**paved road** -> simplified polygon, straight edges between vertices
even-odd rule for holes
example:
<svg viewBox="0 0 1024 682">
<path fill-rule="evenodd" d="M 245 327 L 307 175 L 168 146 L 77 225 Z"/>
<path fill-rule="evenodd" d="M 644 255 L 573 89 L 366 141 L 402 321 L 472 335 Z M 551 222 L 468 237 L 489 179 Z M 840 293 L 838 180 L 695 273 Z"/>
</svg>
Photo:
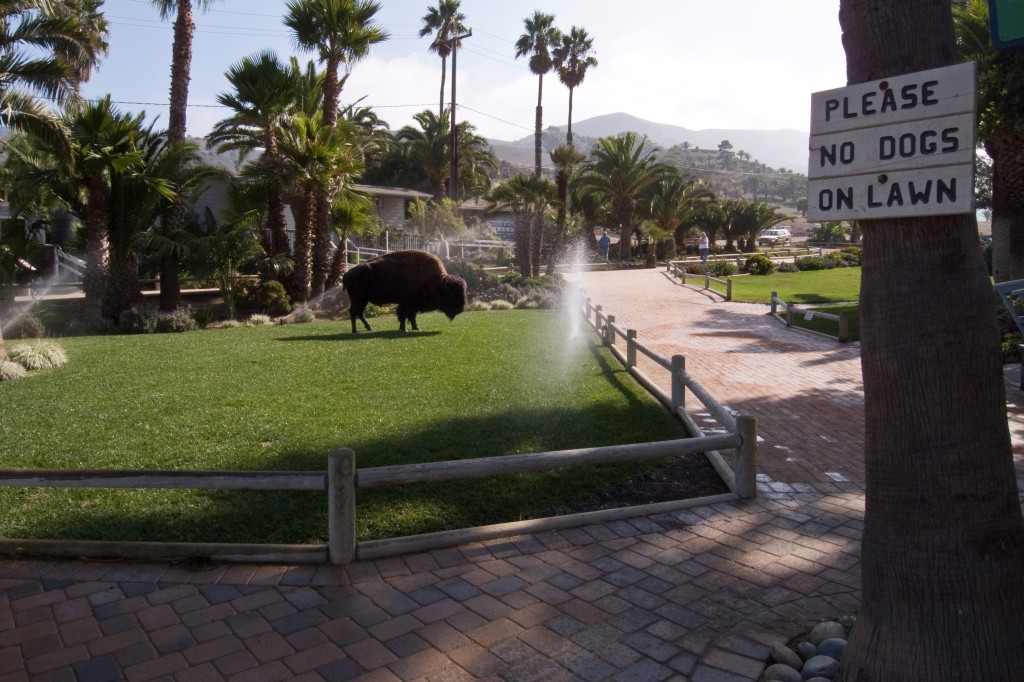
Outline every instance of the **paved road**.
<svg viewBox="0 0 1024 682">
<path fill-rule="evenodd" d="M 0 561 L 0 680 L 345 680 L 581 680 L 739 682 L 759 678 L 771 644 L 804 633 L 816 621 L 855 611 L 859 603 L 859 542 L 863 509 L 863 409 L 857 344 L 844 345 L 783 328 L 766 317 L 764 307 L 724 303 L 676 283 L 657 270 L 584 274 L 581 282 L 594 302 L 664 355 L 684 354 L 689 372 L 729 408 L 757 416 L 761 436 L 759 497 L 755 499 L 383 560 L 359 562 L 345 568 L 237 565 L 197 567 L 115 562 Z M 1016 436 L 1023 432 L 1020 392 L 1010 383 L 1010 414 Z"/>
</svg>

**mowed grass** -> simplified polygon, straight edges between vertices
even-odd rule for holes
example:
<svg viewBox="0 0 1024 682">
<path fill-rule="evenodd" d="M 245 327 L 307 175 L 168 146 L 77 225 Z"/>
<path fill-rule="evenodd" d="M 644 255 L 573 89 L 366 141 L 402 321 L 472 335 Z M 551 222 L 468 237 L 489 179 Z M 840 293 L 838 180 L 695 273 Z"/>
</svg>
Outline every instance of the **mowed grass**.
<svg viewBox="0 0 1024 682">
<path fill-rule="evenodd" d="M 734 301 L 771 304 L 771 292 L 776 291 L 779 299 L 804 307 L 813 306 L 814 310 L 834 314 L 845 310 L 848 316 L 849 341 L 859 341 L 859 308 L 861 267 L 847 267 L 828 270 L 775 273 L 771 275 L 733 277 L 732 282 L 732 296 Z M 796 314 L 793 321 L 793 325 L 834 336 L 838 335 L 838 323 L 818 317 L 806 320 L 803 314 Z M 820 305 L 840 302 L 846 305 Z M 780 314 L 784 314 L 784 308 L 779 307 Z"/>
<path fill-rule="evenodd" d="M 646 393 L 587 332 L 572 336 L 562 313 L 547 311 L 466 312 L 452 323 L 438 313 L 421 316 L 422 331 L 399 335 L 394 317 L 377 318 L 373 333 L 350 334 L 348 322 L 210 330 L 179 334 L 60 338 L 70 360 L 63 368 L 0 384 L 0 467 L 71 469 L 293 470 L 326 471 L 328 451 L 342 446 L 354 449 L 359 468 L 407 463 L 525 453 L 686 437 L 683 427 Z M 200 491 L 0 488 L 0 536 L 12 538 L 57 538 L 166 541 L 318 543 L 327 541 L 326 494 L 307 492 Z M 647 464 L 564 469 L 552 472 L 365 490 L 357 493 L 358 538 L 369 539 L 539 517 L 570 511 L 599 498 L 657 465 Z"/>
</svg>

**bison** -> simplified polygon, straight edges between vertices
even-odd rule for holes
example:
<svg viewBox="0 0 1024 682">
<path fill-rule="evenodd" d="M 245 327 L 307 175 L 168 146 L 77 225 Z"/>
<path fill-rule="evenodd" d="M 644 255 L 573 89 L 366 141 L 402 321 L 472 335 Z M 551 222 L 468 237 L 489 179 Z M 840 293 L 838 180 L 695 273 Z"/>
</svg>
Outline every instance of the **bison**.
<svg viewBox="0 0 1024 682">
<path fill-rule="evenodd" d="M 429 253 L 415 250 L 404 250 L 383 255 L 349 269 L 342 278 L 342 286 L 351 299 L 350 312 L 353 333 L 357 333 L 356 320 L 361 320 L 367 331 L 372 330 L 364 315 L 368 302 L 376 305 L 397 304 L 397 313 L 400 323 L 400 331 L 405 332 L 407 319 L 415 330 L 419 330 L 416 320 L 416 314 L 440 309 L 451 320 L 465 309 L 467 285 L 464 279 L 447 273 L 441 260 Z"/>
</svg>

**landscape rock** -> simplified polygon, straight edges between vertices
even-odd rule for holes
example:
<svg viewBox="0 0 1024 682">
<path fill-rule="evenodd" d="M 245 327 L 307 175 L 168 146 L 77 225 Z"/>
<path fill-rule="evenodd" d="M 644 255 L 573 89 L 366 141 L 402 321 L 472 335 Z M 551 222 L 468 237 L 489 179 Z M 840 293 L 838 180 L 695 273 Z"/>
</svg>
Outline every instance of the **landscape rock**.
<svg viewBox="0 0 1024 682">
<path fill-rule="evenodd" d="M 847 640 L 840 638 L 831 638 L 823 641 L 818 645 L 816 653 L 819 655 L 828 656 L 837 660 L 840 660 L 847 644 Z"/>
<path fill-rule="evenodd" d="M 839 666 L 839 661 L 828 656 L 815 656 L 805 663 L 801 672 L 803 680 L 809 680 L 816 677 L 824 677 L 830 679 L 833 677 Z"/>
<path fill-rule="evenodd" d="M 797 652 L 802 659 L 804 661 L 808 660 L 817 654 L 816 645 L 808 641 L 798 643 L 797 648 Z"/>
<path fill-rule="evenodd" d="M 843 627 L 840 623 L 833 621 L 827 621 L 818 624 L 812 629 L 807 638 L 810 642 L 816 646 L 826 639 L 835 638 L 846 638 L 846 633 Z"/>
<path fill-rule="evenodd" d="M 783 643 L 776 643 L 772 645 L 772 654 L 773 660 L 777 663 L 784 664 L 798 670 L 802 668 L 804 661 L 798 654 Z"/>
<path fill-rule="evenodd" d="M 765 682 L 803 682 L 803 677 L 799 671 L 787 665 L 779 663 L 774 663 L 766 669 L 762 677 Z"/>
</svg>

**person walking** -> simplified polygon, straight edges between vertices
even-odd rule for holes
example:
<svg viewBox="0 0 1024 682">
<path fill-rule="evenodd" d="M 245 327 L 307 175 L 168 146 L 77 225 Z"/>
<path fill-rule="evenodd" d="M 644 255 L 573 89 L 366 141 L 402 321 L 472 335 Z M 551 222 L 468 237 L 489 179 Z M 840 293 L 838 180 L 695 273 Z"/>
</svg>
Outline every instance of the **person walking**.
<svg viewBox="0 0 1024 682">
<path fill-rule="evenodd" d="M 611 240 L 607 233 L 607 230 L 603 230 L 601 236 L 598 241 L 600 254 L 602 259 L 607 262 L 608 261 L 609 251 Z"/>
<path fill-rule="evenodd" d="M 708 257 L 709 256 L 710 244 L 709 238 L 706 232 L 702 232 L 701 235 L 698 246 L 702 264 L 706 270 Z"/>
</svg>

